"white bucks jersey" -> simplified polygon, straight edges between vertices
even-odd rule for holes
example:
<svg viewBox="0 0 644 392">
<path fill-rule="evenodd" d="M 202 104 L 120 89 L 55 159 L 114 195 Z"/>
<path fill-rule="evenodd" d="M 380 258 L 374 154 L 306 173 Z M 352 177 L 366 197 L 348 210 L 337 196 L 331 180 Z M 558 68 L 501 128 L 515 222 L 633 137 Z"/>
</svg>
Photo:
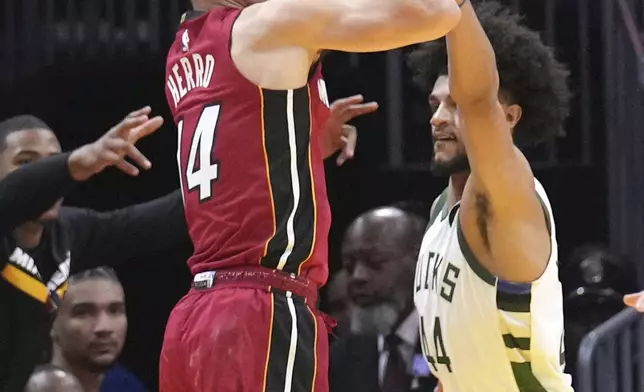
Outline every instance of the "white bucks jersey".
<svg viewBox="0 0 644 392">
<path fill-rule="evenodd" d="M 535 180 L 536 190 L 546 212 L 551 238 L 552 251 L 545 273 L 536 281 L 530 284 L 515 284 L 502 281 L 493 276 L 478 263 L 464 239 L 459 222 L 458 204 L 448 211 L 445 206 L 446 191 L 440 196 L 435 213 L 424 237 L 416 269 L 415 286 L 415 304 L 421 319 L 420 326 L 422 348 L 431 370 L 441 382 L 444 392 L 557 392 L 572 391 L 570 376 L 564 374 L 563 347 L 563 320 L 562 289 L 558 279 L 557 248 L 552 210 L 543 187 Z"/>
</svg>

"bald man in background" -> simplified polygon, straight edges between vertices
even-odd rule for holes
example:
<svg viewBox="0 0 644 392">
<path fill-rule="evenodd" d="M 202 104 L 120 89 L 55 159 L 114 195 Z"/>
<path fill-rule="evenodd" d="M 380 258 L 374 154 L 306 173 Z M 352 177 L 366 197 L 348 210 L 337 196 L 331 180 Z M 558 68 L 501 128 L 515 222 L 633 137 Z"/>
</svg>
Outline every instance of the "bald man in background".
<svg viewBox="0 0 644 392">
<path fill-rule="evenodd" d="M 79 382 L 74 375 L 52 365 L 46 365 L 37 368 L 31 376 L 25 388 L 25 392 L 84 392 Z"/>
<path fill-rule="evenodd" d="M 355 392 L 432 391 L 436 382 L 431 376 L 420 349 L 418 316 L 414 309 L 412 287 L 417 257 L 427 220 L 416 213 L 399 205 L 382 207 L 366 212 L 353 221 L 345 234 L 342 246 L 342 263 L 348 274 L 348 294 L 352 304 L 349 314 L 350 320 L 350 333 L 340 337 L 332 346 L 330 365 L 330 390 L 337 392 Z"/>
</svg>

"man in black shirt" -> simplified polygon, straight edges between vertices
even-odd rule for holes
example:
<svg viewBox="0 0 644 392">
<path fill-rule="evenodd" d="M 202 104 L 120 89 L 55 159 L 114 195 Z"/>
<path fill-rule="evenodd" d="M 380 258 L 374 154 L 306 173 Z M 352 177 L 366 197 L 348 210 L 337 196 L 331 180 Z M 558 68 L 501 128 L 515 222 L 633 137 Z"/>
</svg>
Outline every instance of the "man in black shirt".
<svg viewBox="0 0 644 392">
<path fill-rule="evenodd" d="M 45 354 L 50 348 L 49 334 L 52 319 L 51 315 L 65 290 L 70 272 L 102 265 L 112 265 L 134 256 L 189 242 L 183 211 L 183 203 L 179 191 L 149 202 L 106 213 L 84 209 L 61 207 L 62 198 L 80 181 L 85 181 L 109 166 L 114 166 L 131 175 L 138 175 L 139 169 L 124 159 L 128 158 L 144 169 L 149 169 L 150 163 L 135 147 L 135 142 L 159 129 L 163 121 L 160 117 L 148 118 L 151 109 L 146 107 L 131 114 L 95 142 L 81 147 L 70 153 L 62 153 L 56 136 L 46 124 L 32 116 L 19 116 L 0 123 L 0 260 L 0 392 L 13 392 L 22 390 L 35 365 L 48 359 Z"/>
</svg>

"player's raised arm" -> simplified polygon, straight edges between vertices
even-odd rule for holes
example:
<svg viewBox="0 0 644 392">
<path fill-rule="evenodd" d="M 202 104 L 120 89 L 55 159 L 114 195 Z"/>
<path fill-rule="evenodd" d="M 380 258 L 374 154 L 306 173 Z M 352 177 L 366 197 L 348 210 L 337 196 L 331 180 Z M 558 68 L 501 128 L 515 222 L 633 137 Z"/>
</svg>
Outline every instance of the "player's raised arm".
<svg viewBox="0 0 644 392">
<path fill-rule="evenodd" d="M 242 12 L 235 24 L 235 29 L 243 32 L 245 39 L 253 43 L 257 50 L 286 46 L 298 46 L 314 51 L 325 49 L 353 52 L 369 52 L 386 50 L 443 37 L 459 20 L 460 12 L 453 0 L 271 0 L 250 6 Z"/>
<path fill-rule="evenodd" d="M 516 105 L 504 105 L 499 100 L 499 79 L 496 66 L 495 54 L 469 0 L 454 0 L 462 4 L 462 16 L 460 22 L 447 36 L 447 43 L 450 93 L 458 108 L 462 124 L 461 133 L 471 168 L 470 182 L 464 191 L 461 221 L 465 236 L 483 265 L 501 278 L 517 282 L 531 282 L 540 277 L 547 265 L 551 249 L 550 237 L 544 212 L 536 192 L 533 174 L 526 159 L 513 143 L 512 129 L 521 116 L 521 108 Z"/>
</svg>

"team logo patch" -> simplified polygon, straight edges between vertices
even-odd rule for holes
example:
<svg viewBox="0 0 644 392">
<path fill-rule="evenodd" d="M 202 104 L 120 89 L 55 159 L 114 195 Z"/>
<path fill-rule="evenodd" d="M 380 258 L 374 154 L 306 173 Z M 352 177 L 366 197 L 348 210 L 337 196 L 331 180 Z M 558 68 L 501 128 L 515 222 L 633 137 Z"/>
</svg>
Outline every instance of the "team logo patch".
<svg viewBox="0 0 644 392">
<path fill-rule="evenodd" d="M 189 48 L 189 41 L 190 41 L 189 37 L 188 30 L 185 30 L 182 36 L 182 51 L 184 52 L 188 52 Z"/>
</svg>

